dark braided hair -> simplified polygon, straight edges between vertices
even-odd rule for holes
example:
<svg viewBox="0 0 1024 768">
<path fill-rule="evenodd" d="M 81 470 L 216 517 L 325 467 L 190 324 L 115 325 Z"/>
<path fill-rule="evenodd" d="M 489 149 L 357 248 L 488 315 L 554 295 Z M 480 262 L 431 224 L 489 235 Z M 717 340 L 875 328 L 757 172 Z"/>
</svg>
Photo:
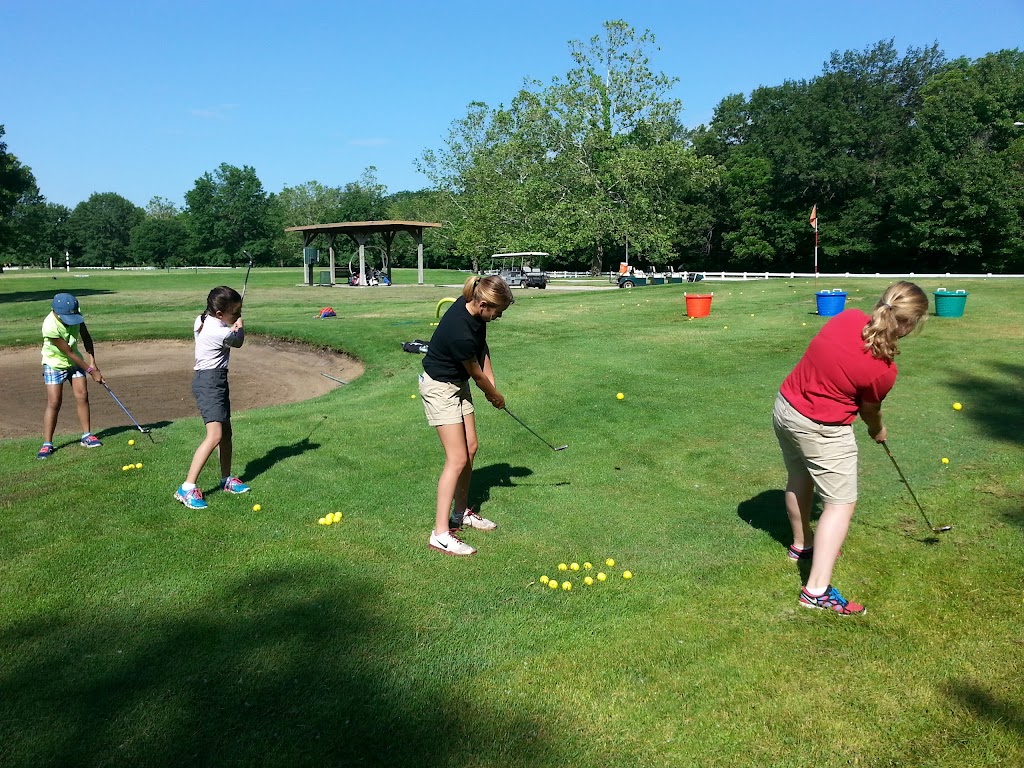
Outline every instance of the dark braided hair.
<svg viewBox="0 0 1024 768">
<path fill-rule="evenodd" d="M 240 294 L 231 287 L 222 285 L 211 290 L 208 295 L 206 308 L 202 314 L 200 324 L 198 329 L 196 335 L 201 332 L 206 319 L 210 315 L 225 311 L 236 305 L 240 305 L 242 300 Z"/>
</svg>

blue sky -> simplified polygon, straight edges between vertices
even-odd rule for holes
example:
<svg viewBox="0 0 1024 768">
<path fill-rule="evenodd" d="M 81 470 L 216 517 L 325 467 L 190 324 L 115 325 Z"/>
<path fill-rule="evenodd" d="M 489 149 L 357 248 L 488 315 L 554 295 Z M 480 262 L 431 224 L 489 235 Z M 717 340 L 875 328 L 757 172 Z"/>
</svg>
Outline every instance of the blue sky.
<svg viewBox="0 0 1024 768">
<path fill-rule="evenodd" d="M 157 195 L 180 205 L 198 177 L 224 163 L 254 166 L 268 193 L 313 180 L 335 187 L 355 180 L 371 165 L 390 192 L 427 186 L 413 164 L 425 149 L 440 147 L 451 123 L 464 115 L 469 101 L 508 104 L 527 77 L 547 82 L 570 69 L 567 41 L 597 35 L 603 21 L 622 18 L 639 30 L 651 29 L 661 50 L 652 55 L 653 68 L 680 79 L 674 94 L 683 101 L 688 126 L 706 122 L 724 96 L 819 74 L 832 50 L 862 49 L 892 37 L 899 52 L 937 42 L 949 58 L 978 56 L 1024 44 L 1024 0 L 902 0 L 819 3 L 687 0 L 462 2 L 319 2 L 155 0 L 71 2 L 0 0 L 0 47 L 4 70 L 0 83 L 0 117 L 9 151 L 32 169 L 46 199 L 72 207 L 94 192 L 117 192 L 141 206 Z"/>
</svg>

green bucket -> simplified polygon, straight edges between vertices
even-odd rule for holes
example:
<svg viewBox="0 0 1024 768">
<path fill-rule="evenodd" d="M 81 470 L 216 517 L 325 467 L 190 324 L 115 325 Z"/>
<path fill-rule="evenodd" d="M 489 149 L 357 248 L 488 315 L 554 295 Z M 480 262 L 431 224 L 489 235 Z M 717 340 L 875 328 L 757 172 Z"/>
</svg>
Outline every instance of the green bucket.
<svg viewBox="0 0 1024 768">
<path fill-rule="evenodd" d="M 949 291 L 943 288 L 940 288 L 934 292 L 935 302 L 935 312 L 936 316 L 954 318 L 962 317 L 964 313 L 968 292 L 964 290 Z"/>
</svg>

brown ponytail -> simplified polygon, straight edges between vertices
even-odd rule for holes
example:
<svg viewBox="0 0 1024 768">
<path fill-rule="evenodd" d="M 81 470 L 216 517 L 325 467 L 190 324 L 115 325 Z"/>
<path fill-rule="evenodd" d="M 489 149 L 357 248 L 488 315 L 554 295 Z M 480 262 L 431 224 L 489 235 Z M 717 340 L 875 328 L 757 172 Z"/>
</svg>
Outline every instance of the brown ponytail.
<svg viewBox="0 0 1024 768">
<path fill-rule="evenodd" d="M 869 321 L 862 332 L 865 347 L 875 358 L 891 362 L 899 352 L 897 345 L 898 340 L 915 330 L 923 320 L 927 318 L 929 306 L 927 296 L 921 288 L 912 282 L 900 281 L 888 287 L 873 310 Z"/>
</svg>

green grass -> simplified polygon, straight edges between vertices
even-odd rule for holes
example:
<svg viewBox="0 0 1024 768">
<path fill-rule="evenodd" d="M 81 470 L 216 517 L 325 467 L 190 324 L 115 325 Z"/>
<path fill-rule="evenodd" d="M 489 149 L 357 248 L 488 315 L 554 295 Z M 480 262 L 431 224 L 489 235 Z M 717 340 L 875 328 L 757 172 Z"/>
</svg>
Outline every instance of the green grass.
<svg viewBox="0 0 1024 768">
<path fill-rule="evenodd" d="M 682 285 L 587 293 L 529 291 L 488 331 L 500 388 L 517 415 L 565 452 L 556 454 L 478 396 L 480 445 L 472 495 L 499 531 L 466 535 L 481 551 L 471 559 L 442 558 L 426 548 L 442 451 L 413 394 L 420 358 L 401 352 L 400 341 L 429 337 L 435 306 L 465 275 L 428 271 L 427 286 L 358 290 L 302 289 L 298 270 L 256 270 L 248 282 L 247 331 L 347 351 L 366 363 L 366 375 L 313 401 L 235 414 L 236 469 L 255 489 L 245 498 L 211 494 L 209 511 L 190 514 L 170 499 L 203 432 L 197 417 L 175 422 L 129 449 L 130 425 L 97 425 L 107 444 L 99 451 L 62 450 L 46 463 L 35 461 L 38 439 L 0 441 L 4 493 L 0 501 L 0 764 L 7 766 L 330 765 L 447 766 L 1018 766 L 1024 763 L 1024 710 L 1021 694 L 1023 364 L 1022 284 L 988 279 L 956 283 L 971 292 L 963 319 L 932 319 L 902 346 L 900 379 L 884 407 L 892 449 L 933 521 L 957 526 L 934 545 L 888 459 L 859 426 L 862 499 L 834 579 L 846 595 L 870 607 L 867 617 L 847 619 L 797 609 L 800 572 L 785 556 L 784 471 L 769 421 L 775 390 L 819 327 L 810 280 L 701 284 L 715 293 L 711 318 L 686 321 Z M 142 274 L 90 272 L 88 278 L 0 275 L 0 346 L 33 345 L 54 291 L 77 292 L 99 347 L 112 339 L 185 338 L 209 288 L 221 281 L 241 284 L 242 271 Z M 599 561 L 617 559 L 608 583 L 565 593 L 535 583 L 562 561 Z M 882 293 L 883 281 L 848 281 L 849 305 L 868 306 Z M 313 322 L 311 312 L 330 303 L 339 320 Z M 342 510 L 343 523 L 323 528 L 315 519 Z M 129 456 L 146 463 L 142 472 L 122 473 Z M 415 284 L 415 270 L 402 270 L 397 281 Z M 214 485 L 212 464 L 201 482 Z"/>
</svg>

